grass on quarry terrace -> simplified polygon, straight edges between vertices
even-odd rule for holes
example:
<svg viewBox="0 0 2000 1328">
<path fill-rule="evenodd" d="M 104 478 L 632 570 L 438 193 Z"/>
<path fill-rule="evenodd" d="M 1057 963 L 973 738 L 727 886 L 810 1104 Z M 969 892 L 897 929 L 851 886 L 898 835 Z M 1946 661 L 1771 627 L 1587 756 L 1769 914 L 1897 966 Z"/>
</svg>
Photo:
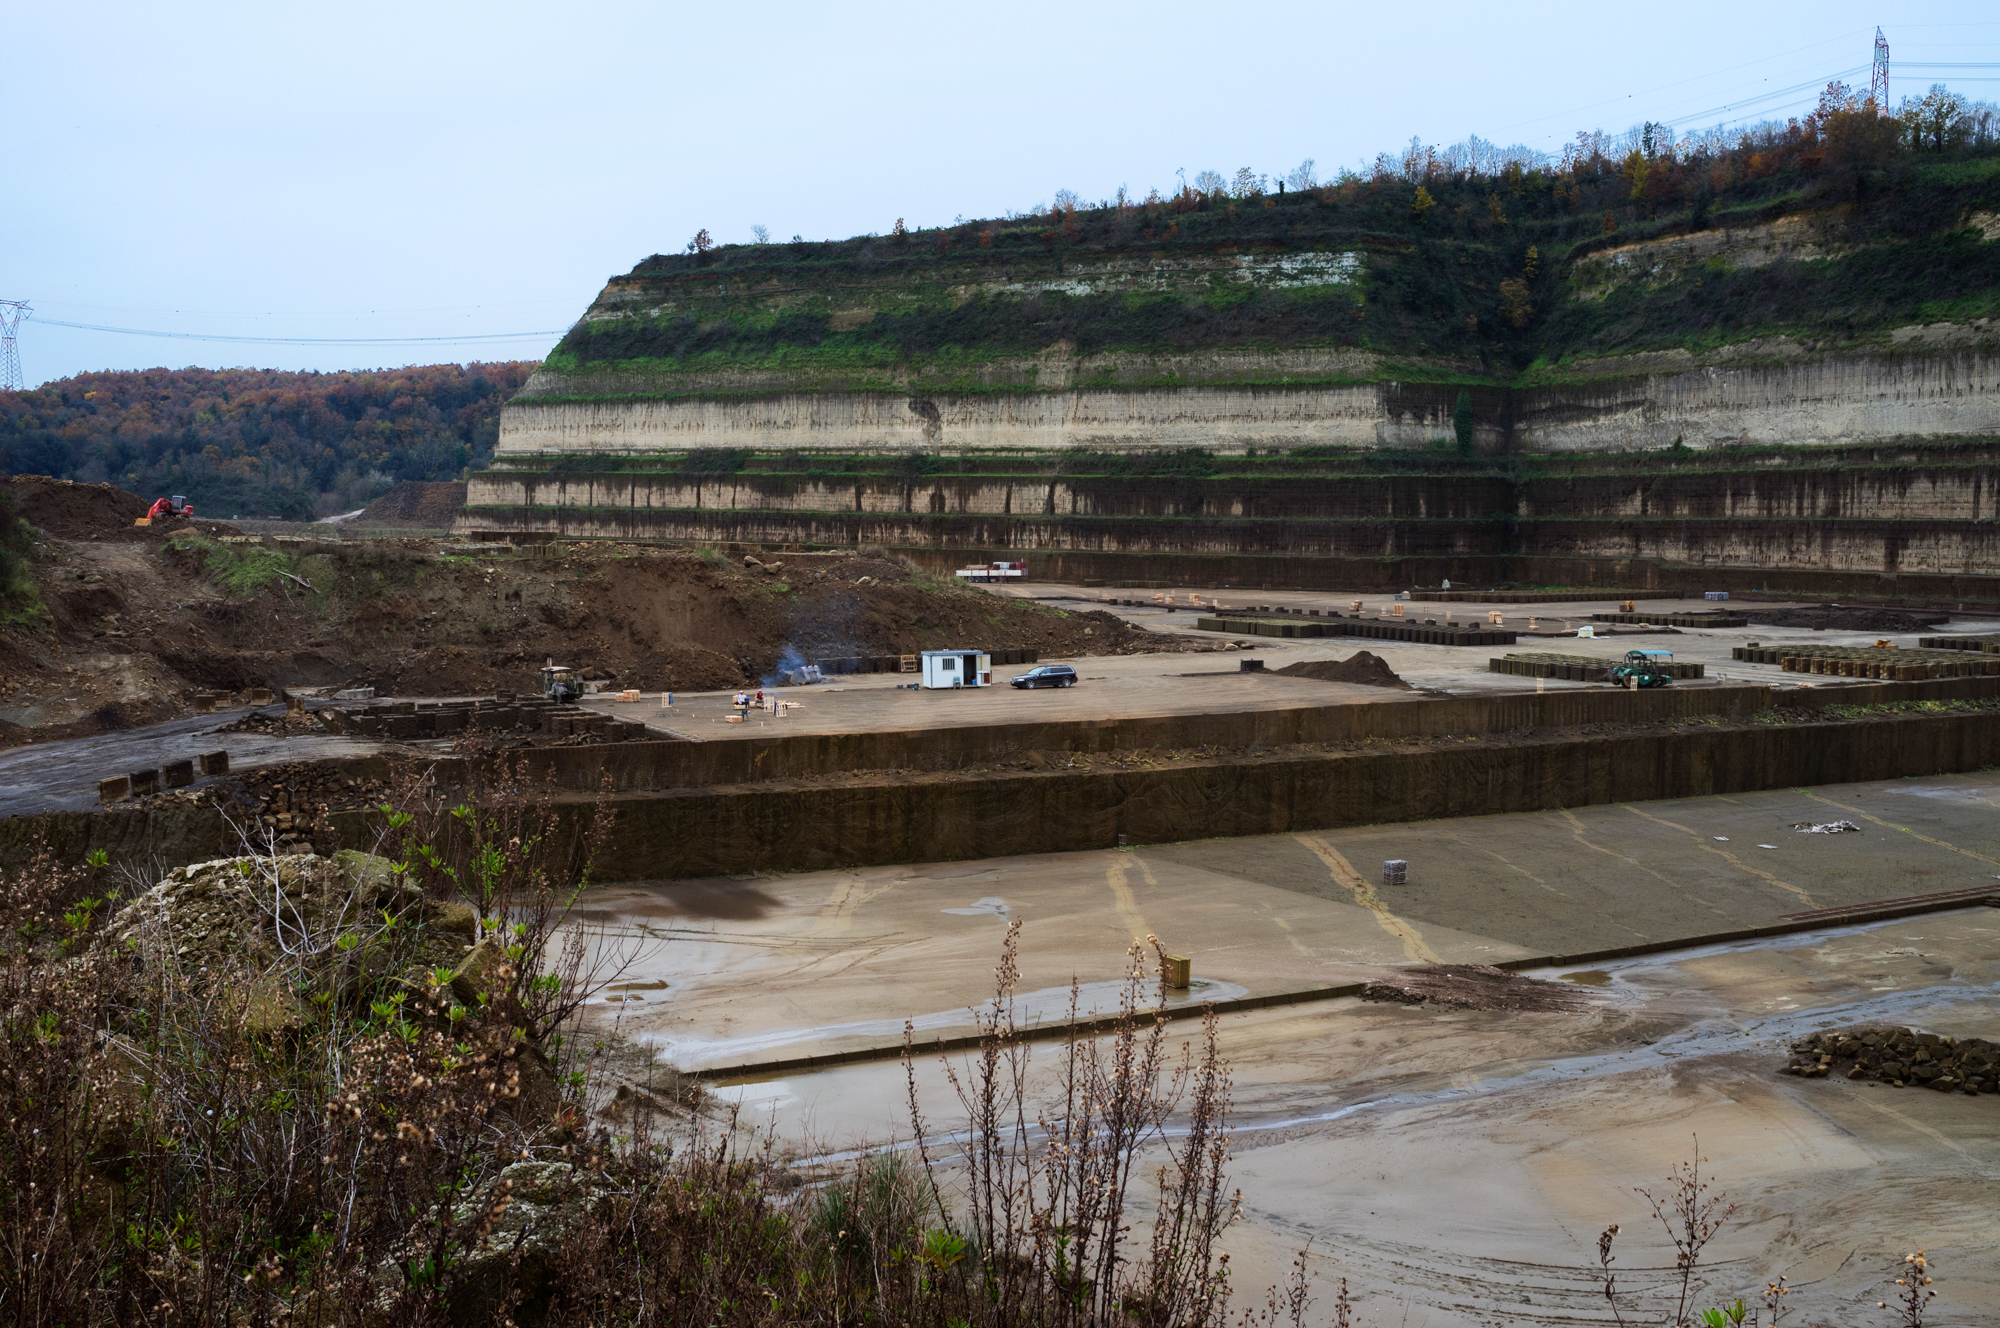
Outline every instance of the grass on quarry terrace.
<svg viewBox="0 0 2000 1328">
<path fill-rule="evenodd" d="M 192 553 L 200 558 L 208 578 L 234 598 L 248 598 L 266 588 L 284 583 L 304 591 L 313 580 L 309 572 L 331 567 L 326 561 L 257 545 L 226 545 L 198 536 L 181 535 L 169 542 L 169 548 L 177 552 Z"/>
</svg>

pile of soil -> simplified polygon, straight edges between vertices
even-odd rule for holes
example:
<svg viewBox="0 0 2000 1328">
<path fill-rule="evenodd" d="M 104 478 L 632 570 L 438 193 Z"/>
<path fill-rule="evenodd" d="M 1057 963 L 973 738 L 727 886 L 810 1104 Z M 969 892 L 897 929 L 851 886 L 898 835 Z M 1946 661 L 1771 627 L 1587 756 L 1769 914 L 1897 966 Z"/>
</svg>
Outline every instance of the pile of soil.
<svg viewBox="0 0 2000 1328">
<path fill-rule="evenodd" d="M 62 539 L 86 539 L 130 531 L 134 520 L 147 514 L 150 504 L 136 495 L 106 483 L 84 484 L 37 475 L 14 475 L 0 482 L 6 485 L 28 521 L 48 535 Z"/>
<path fill-rule="evenodd" d="M 1952 615 L 1947 612 L 1907 610 L 1821 604 L 1823 605 L 1749 611 L 1747 617 L 1750 624 L 1810 629 L 1822 624 L 1827 630 L 1897 633 L 1917 632 L 1950 621 Z"/>
<path fill-rule="evenodd" d="M 1412 690 L 1411 686 L 1399 677 L 1382 658 L 1363 649 L 1344 661 L 1326 660 L 1303 662 L 1275 670 L 1276 674 L 1317 680 Z"/>
<path fill-rule="evenodd" d="M 1428 964 L 1401 969 L 1394 983 L 1370 983 L 1358 994 L 1364 1000 L 1412 1005 L 1429 1004 L 1453 1008 L 1506 1011 L 1571 1011 L 1589 1004 L 1583 993 L 1571 985 L 1528 978 L 1490 966 Z"/>
<path fill-rule="evenodd" d="M 433 482 L 401 481 L 351 520 L 352 525 L 449 529 L 467 503 L 468 484 L 464 482 Z"/>
<path fill-rule="evenodd" d="M 1792 1059 L 1782 1072 L 1807 1077 L 1824 1077 L 1837 1072 L 1847 1079 L 1873 1080 L 1898 1086 L 1923 1086 L 1944 1092 L 1961 1091 L 1970 1094 L 2000 1092 L 2000 1046 L 1981 1038 L 1953 1038 L 1907 1028 L 1867 1026 L 1813 1034 L 1792 1046 Z"/>
<path fill-rule="evenodd" d="M 1044 659 L 1208 648 L 1207 643 L 1145 631 L 1102 611 L 1070 613 L 925 574 L 897 560 L 842 552 L 738 558 L 656 546 L 591 543 L 554 557 L 441 555 L 436 541 L 411 538 L 288 546 L 172 545 L 142 529 L 136 539 L 55 538 L 33 568 L 48 617 L 10 630 L 12 652 L 0 652 L 0 744 L 125 727 L 190 712 L 196 691 L 357 684 L 391 696 L 463 696 L 533 688 L 536 670 L 550 657 L 623 687 L 690 692 L 774 683 L 781 661 L 911 653 L 932 648 L 1033 649 Z M 311 588 L 268 570 L 254 589 L 242 589 L 242 572 L 279 564 Z"/>
</svg>

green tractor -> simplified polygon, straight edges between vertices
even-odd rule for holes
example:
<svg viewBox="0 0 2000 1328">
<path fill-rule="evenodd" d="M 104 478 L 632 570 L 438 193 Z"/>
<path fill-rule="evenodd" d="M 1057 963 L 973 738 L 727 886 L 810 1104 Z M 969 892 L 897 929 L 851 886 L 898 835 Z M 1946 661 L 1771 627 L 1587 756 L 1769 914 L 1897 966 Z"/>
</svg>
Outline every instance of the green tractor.
<svg viewBox="0 0 2000 1328">
<path fill-rule="evenodd" d="M 1647 688 L 1668 686 L 1674 681 L 1666 666 L 1672 659 L 1671 651 L 1635 649 L 1627 652 L 1623 661 L 1610 669 L 1610 681 L 1617 686 Z"/>
<path fill-rule="evenodd" d="M 544 698 L 560 703 L 574 703 L 584 695 L 585 689 L 577 671 L 569 666 L 556 666 L 551 659 L 548 666 L 540 670 L 541 693 Z"/>
</svg>

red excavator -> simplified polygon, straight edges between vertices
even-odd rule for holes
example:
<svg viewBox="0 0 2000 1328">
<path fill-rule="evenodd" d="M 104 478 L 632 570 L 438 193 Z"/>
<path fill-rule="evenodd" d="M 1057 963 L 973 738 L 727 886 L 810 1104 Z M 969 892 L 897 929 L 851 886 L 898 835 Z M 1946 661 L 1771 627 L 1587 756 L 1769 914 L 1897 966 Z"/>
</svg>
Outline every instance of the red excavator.
<svg viewBox="0 0 2000 1328">
<path fill-rule="evenodd" d="M 172 517 L 192 517 L 194 512 L 184 495 L 158 498 L 147 512 L 146 516 L 135 521 L 135 525 L 149 525 L 155 520 Z"/>
</svg>

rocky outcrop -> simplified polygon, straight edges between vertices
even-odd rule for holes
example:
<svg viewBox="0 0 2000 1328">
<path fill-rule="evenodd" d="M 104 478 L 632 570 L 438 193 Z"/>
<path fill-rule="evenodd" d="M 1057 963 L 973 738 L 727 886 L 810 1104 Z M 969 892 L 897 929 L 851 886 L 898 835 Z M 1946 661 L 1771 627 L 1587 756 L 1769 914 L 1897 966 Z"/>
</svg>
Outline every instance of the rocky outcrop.
<svg viewBox="0 0 2000 1328">
<path fill-rule="evenodd" d="M 1957 1038 L 1900 1027 L 1862 1027 L 1813 1034 L 1791 1046 L 1792 1058 L 1782 1072 L 1809 1078 L 1839 1077 L 1976 1095 L 2000 1092 L 2000 1045 L 1978 1038 Z"/>
</svg>

